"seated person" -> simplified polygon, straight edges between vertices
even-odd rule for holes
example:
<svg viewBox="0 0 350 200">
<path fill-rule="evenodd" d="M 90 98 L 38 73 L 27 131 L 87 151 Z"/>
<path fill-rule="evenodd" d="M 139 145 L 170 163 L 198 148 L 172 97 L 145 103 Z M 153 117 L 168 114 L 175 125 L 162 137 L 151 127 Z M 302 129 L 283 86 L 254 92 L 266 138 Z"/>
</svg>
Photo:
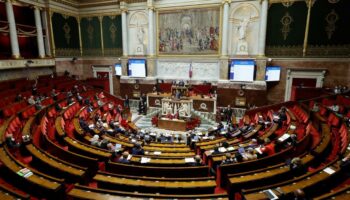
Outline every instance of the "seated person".
<svg viewBox="0 0 350 200">
<path fill-rule="evenodd" d="M 190 163 L 191 166 L 204 166 L 204 165 L 200 156 L 201 155 L 196 155 L 194 158 L 195 162 L 194 163 Z"/>
<path fill-rule="evenodd" d="M 318 104 L 319 103 L 315 102 L 311 110 L 313 112 L 319 112 L 320 109 Z"/>
<path fill-rule="evenodd" d="M 20 93 L 16 95 L 18 96 L 15 97 L 15 102 L 19 102 L 23 100 L 23 98 L 21 94 Z"/>
<path fill-rule="evenodd" d="M 307 172 L 307 169 L 306 168 L 299 157 L 295 157 L 290 161 L 289 166 L 289 167 L 294 176 L 300 176 Z"/>
<path fill-rule="evenodd" d="M 41 102 L 40 101 L 36 101 L 35 104 L 35 109 L 37 110 L 41 110 L 42 108 Z"/>
<path fill-rule="evenodd" d="M 332 106 L 328 107 L 328 108 L 334 112 L 339 112 L 339 107 L 335 102 Z"/>
<path fill-rule="evenodd" d="M 275 146 L 273 142 L 271 142 L 269 138 L 265 138 L 264 141 L 264 146 L 260 148 L 261 151 L 263 156 L 269 156 L 274 154 L 275 152 Z"/>
<path fill-rule="evenodd" d="M 131 162 L 128 160 L 129 154 L 126 150 L 125 153 L 124 151 L 122 155 L 119 159 L 118 162 L 126 164 Z"/>
<path fill-rule="evenodd" d="M 221 163 L 221 165 L 225 164 L 229 164 L 234 163 L 234 159 L 233 161 L 232 157 L 230 153 L 226 153 L 225 156 L 225 161 L 224 159 Z"/>
<path fill-rule="evenodd" d="M 7 134 L 5 140 L 5 141 L 8 146 L 8 147 L 13 148 L 19 147 L 20 145 L 20 143 L 16 142 L 15 137 L 14 139 L 13 134 Z"/>
<path fill-rule="evenodd" d="M 134 147 L 132 149 L 132 155 L 144 155 L 144 150 L 141 145 L 142 144 L 136 143 Z"/>
<path fill-rule="evenodd" d="M 89 126 L 86 122 L 81 116 L 79 119 L 80 128 L 81 127 L 85 132 L 89 132 L 90 130 Z"/>
<path fill-rule="evenodd" d="M 34 105 L 36 102 L 33 95 L 29 97 L 27 101 L 29 105 Z"/>
<path fill-rule="evenodd" d="M 96 146 L 99 147 L 101 143 L 99 139 L 99 135 L 95 134 L 90 140 L 92 146 Z"/>
<path fill-rule="evenodd" d="M 55 103 L 55 110 L 58 112 L 60 112 L 62 109 L 59 103 Z"/>
<path fill-rule="evenodd" d="M 251 148 L 248 148 L 246 152 L 243 154 L 242 153 L 243 159 L 247 161 L 248 160 L 253 160 L 257 159 L 257 155 L 254 150 L 254 149 L 250 147 Z"/>
</svg>

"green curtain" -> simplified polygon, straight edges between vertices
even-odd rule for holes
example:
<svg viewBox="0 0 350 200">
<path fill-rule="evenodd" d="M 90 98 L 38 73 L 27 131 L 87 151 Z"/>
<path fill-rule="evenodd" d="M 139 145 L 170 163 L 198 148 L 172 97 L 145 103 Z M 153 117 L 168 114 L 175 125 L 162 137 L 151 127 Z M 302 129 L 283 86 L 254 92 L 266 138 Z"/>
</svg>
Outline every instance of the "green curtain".
<svg viewBox="0 0 350 200">
<path fill-rule="evenodd" d="M 79 38 L 78 23 L 76 18 L 71 16 L 67 16 L 59 13 L 53 13 L 52 18 L 52 26 L 53 30 L 54 40 L 56 51 L 56 56 L 79 56 Z"/>
<path fill-rule="evenodd" d="M 331 3 L 327 0 L 319 0 L 315 2 L 312 8 L 311 16 L 310 21 L 310 27 L 308 43 L 312 45 L 335 45 L 350 44 L 350 30 L 349 26 L 350 20 L 350 0 L 341 0 L 337 3 Z"/>
<path fill-rule="evenodd" d="M 101 36 L 100 23 L 98 17 L 85 17 L 81 19 L 80 23 L 81 29 L 82 45 L 83 49 L 83 55 L 86 56 L 98 56 L 102 55 L 101 42 Z"/>
<path fill-rule="evenodd" d="M 105 57 L 106 56 L 118 56 L 122 55 L 122 31 L 121 18 L 120 14 L 115 16 L 104 16 L 102 21 L 103 29 L 104 50 Z"/>
</svg>

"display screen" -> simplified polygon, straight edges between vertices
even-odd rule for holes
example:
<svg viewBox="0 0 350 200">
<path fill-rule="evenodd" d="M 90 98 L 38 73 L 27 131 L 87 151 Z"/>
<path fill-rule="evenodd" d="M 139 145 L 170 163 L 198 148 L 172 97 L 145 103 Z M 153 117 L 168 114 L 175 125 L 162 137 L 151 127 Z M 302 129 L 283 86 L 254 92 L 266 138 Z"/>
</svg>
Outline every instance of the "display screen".
<svg viewBox="0 0 350 200">
<path fill-rule="evenodd" d="M 129 59 L 128 64 L 128 76 L 131 77 L 146 77 L 146 60 L 142 59 Z"/>
<path fill-rule="evenodd" d="M 254 81 L 255 65 L 255 61 L 251 60 L 233 60 L 231 63 L 230 67 L 229 76 L 229 80 L 234 81 L 250 82 Z"/>
<path fill-rule="evenodd" d="M 122 67 L 120 63 L 116 63 L 115 66 L 115 75 L 120 76 L 122 75 Z"/>
<path fill-rule="evenodd" d="M 280 79 L 281 67 L 279 66 L 266 66 L 265 80 L 268 81 L 280 81 Z"/>
</svg>

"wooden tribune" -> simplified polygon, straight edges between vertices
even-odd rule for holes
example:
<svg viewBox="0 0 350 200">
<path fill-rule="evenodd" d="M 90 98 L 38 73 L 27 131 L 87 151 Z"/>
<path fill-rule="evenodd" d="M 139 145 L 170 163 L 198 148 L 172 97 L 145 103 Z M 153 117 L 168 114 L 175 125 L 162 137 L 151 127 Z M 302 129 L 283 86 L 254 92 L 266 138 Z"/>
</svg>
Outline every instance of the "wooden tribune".
<svg viewBox="0 0 350 200">
<path fill-rule="evenodd" d="M 163 129 L 171 130 L 176 131 L 186 131 L 186 122 L 183 120 L 173 120 L 161 118 L 158 122 L 158 128 Z"/>
</svg>

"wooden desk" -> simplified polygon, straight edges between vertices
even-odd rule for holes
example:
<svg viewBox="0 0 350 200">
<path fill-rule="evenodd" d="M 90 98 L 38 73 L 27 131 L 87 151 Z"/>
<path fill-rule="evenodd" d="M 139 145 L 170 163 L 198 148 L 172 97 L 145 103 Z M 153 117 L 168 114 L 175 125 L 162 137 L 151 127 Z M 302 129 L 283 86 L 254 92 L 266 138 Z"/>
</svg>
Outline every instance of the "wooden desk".
<svg viewBox="0 0 350 200">
<path fill-rule="evenodd" d="M 208 166 L 197 166 L 177 167 L 165 166 L 159 167 L 140 165 L 136 165 L 126 164 L 109 161 L 106 165 L 106 171 L 114 173 L 121 174 L 136 176 L 140 176 L 163 177 L 167 177 L 165 178 L 172 177 L 180 178 L 199 177 L 207 177 L 208 175 L 209 170 Z"/>
<path fill-rule="evenodd" d="M 214 193 L 214 188 L 215 190 L 216 185 L 215 181 L 213 177 L 209 180 L 187 181 L 170 181 L 159 179 L 158 181 L 150 180 L 123 178 L 101 174 L 97 174 L 92 180 L 96 181 L 99 188 L 109 189 L 113 189 L 118 188 L 119 190 L 131 192 L 135 191 L 147 193 L 173 194 L 207 194 Z"/>
<path fill-rule="evenodd" d="M 0 157 L 1 161 L 5 167 L 7 173 L 2 174 L 6 180 L 5 176 L 10 180 L 11 180 L 14 186 L 41 197 L 46 197 L 51 196 L 56 199 L 61 199 L 63 194 L 63 186 L 61 183 L 64 179 L 56 179 L 52 177 L 42 174 L 31 168 L 28 168 L 34 173 L 27 178 L 21 177 L 16 173 L 23 168 L 24 168 L 18 161 L 10 155 L 5 148 L 0 148 Z"/>
<path fill-rule="evenodd" d="M 173 120 L 161 118 L 161 119 L 158 120 L 158 128 L 162 129 L 178 131 L 186 131 L 186 122 L 183 120 Z"/>
<path fill-rule="evenodd" d="M 28 144 L 25 148 L 29 151 L 32 156 L 34 162 L 38 163 L 44 170 L 56 177 L 63 178 L 64 178 L 70 182 L 78 182 L 82 181 L 85 175 L 85 170 L 86 172 L 87 168 L 82 168 L 78 166 L 75 166 L 71 164 L 67 164 L 66 162 L 53 157 L 51 155 L 41 151 L 38 149 L 32 144 Z"/>
<path fill-rule="evenodd" d="M 219 194 L 197 194 L 193 195 L 179 194 L 166 194 L 152 193 L 154 194 L 146 193 L 141 193 L 129 192 L 121 191 L 116 189 L 110 190 L 95 188 L 79 185 L 76 184 L 75 187 L 66 195 L 75 199 L 80 199 L 103 200 L 110 200 L 121 199 L 129 197 L 133 199 L 143 199 L 147 198 L 162 199 L 207 199 L 228 200 L 227 193 Z"/>
</svg>

